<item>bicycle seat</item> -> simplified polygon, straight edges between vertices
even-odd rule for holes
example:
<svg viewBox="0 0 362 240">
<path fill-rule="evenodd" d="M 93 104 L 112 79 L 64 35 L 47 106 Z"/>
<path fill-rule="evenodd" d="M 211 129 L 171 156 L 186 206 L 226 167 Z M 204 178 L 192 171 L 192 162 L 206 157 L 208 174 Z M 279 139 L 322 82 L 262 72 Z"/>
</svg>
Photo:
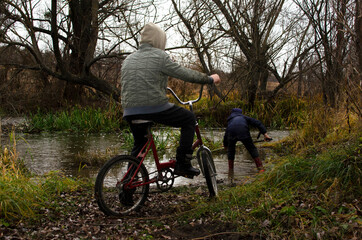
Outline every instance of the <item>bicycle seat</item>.
<svg viewBox="0 0 362 240">
<path fill-rule="evenodd" d="M 154 122 L 151 120 L 137 119 L 131 121 L 133 125 L 134 124 L 146 124 L 147 123 L 151 124 Z"/>
</svg>

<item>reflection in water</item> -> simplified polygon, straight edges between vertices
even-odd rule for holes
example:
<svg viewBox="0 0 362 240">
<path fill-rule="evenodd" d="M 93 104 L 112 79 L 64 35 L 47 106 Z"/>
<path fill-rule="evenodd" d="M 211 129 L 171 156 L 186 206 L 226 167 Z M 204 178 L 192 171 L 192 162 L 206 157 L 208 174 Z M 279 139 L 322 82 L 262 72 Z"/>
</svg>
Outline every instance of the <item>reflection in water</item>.
<svg viewBox="0 0 362 240">
<path fill-rule="evenodd" d="M 112 149 L 115 151 L 120 149 L 120 138 L 118 134 L 80 134 L 58 133 L 43 133 L 41 134 L 17 134 L 17 149 L 24 160 L 28 168 L 32 171 L 38 174 L 43 174 L 50 171 L 62 170 L 68 175 L 80 175 L 87 176 L 88 172 L 87 167 L 80 170 L 79 161 L 75 161 L 77 156 L 87 155 L 86 153 L 104 152 L 108 149 Z M 3 141 L 7 139 L 2 138 Z"/>
<path fill-rule="evenodd" d="M 85 167 L 75 160 L 78 156 L 90 156 L 93 154 L 103 154 L 110 152 L 109 156 L 121 154 L 127 154 L 127 151 L 121 149 L 121 143 L 122 137 L 118 134 L 81 134 L 59 133 L 44 133 L 40 134 L 17 134 L 17 150 L 29 169 L 35 173 L 39 174 L 43 174 L 50 171 L 60 170 L 71 176 L 80 176 L 94 178 L 98 172 L 99 166 L 95 167 L 89 166 Z M 218 175 L 218 181 L 226 183 L 235 183 L 245 177 L 257 173 L 254 162 L 249 154 L 244 147 L 240 145 L 237 149 L 234 165 L 234 171 L 231 175 L 228 170 L 228 164 L 226 152 L 220 152 L 213 154 L 214 160 Z M 223 130 L 209 130 L 202 133 L 208 139 L 215 142 L 221 142 L 224 133 Z M 174 185 L 186 185 L 204 182 L 204 178 L 201 175 L 192 179 L 180 177 L 176 179 Z M 270 131 L 269 134 L 276 141 L 289 135 L 290 131 Z M 145 164 L 148 171 L 151 172 L 155 171 L 155 165 L 152 159 L 146 159 Z M 265 162 L 265 157 L 270 155 L 264 148 L 260 148 L 260 143 L 257 143 L 261 159 Z M 167 153 L 160 157 L 160 161 L 167 161 L 176 155 L 173 153 Z M 3 145 L 7 144 L 8 139 L 4 135 L 1 139 Z M 191 163 L 197 167 L 197 162 L 195 158 Z M 257 132 L 252 132 L 253 136 L 256 138 Z M 84 162 L 88 162 L 85 158 Z"/>
</svg>

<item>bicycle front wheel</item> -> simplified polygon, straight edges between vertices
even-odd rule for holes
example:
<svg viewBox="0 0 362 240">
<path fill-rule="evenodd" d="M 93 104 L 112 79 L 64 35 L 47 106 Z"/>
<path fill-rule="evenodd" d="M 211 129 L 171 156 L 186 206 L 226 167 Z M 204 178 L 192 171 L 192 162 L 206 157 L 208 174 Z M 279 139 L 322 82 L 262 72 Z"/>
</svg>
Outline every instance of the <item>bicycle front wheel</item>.
<svg viewBox="0 0 362 240">
<path fill-rule="evenodd" d="M 218 192 L 216 176 L 217 174 L 213 164 L 213 161 L 211 153 L 205 149 L 204 148 L 201 152 L 202 164 L 204 176 L 206 180 L 207 185 L 210 195 L 210 197 L 212 197 L 216 196 Z"/>
<path fill-rule="evenodd" d="M 140 163 L 138 159 L 134 157 L 126 155 L 120 155 L 109 160 L 100 170 L 97 176 L 95 184 L 95 197 L 99 207 L 106 215 L 119 216 L 127 214 L 140 208 L 147 198 L 149 190 L 149 184 L 147 184 L 149 178 L 148 173 L 144 165 Z"/>
</svg>

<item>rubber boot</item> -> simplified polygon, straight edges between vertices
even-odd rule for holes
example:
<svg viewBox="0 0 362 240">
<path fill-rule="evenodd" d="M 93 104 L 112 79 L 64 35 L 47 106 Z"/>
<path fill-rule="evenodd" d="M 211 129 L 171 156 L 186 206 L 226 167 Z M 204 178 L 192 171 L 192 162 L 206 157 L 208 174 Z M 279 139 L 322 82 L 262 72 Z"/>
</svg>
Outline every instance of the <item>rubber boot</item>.
<svg viewBox="0 0 362 240">
<path fill-rule="evenodd" d="M 253 159 L 259 172 L 260 173 L 265 171 L 265 170 L 261 161 L 259 157 L 256 157 Z"/>
<path fill-rule="evenodd" d="M 177 159 L 174 171 L 174 174 L 189 178 L 191 178 L 191 179 L 195 176 L 199 175 L 200 174 L 200 170 L 196 168 L 192 167 L 191 163 L 192 155 L 193 154 L 186 154 L 184 159 L 183 160 Z"/>
<path fill-rule="evenodd" d="M 228 162 L 229 170 L 233 170 L 234 168 L 234 160 L 228 160 Z"/>
</svg>

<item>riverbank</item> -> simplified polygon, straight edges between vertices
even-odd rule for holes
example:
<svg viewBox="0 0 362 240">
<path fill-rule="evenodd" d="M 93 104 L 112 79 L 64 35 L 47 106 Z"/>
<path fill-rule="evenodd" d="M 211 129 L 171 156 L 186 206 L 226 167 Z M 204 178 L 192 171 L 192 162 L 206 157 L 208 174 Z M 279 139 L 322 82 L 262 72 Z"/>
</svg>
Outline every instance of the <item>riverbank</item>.
<svg viewBox="0 0 362 240">
<path fill-rule="evenodd" d="M 3 134 L 7 134 L 13 130 L 16 130 L 17 132 L 21 132 L 25 130 L 28 124 L 28 122 L 25 117 L 0 117 L 0 135 Z"/>
<path fill-rule="evenodd" d="M 99 210 L 94 200 L 92 183 L 60 176 L 56 174 L 48 175 L 34 182 L 30 176 L 14 170 L 19 169 L 8 163 L 16 163 L 18 159 L 16 153 L 1 148 L 1 169 L 7 169 L 6 174 L 1 174 L 0 195 L 2 209 L 0 223 L 0 233 L 4 239 L 34 239 L 38 238 L 51 239 L 188 239 L 196 238 L 229 239 L 362 239 L 361 199 L 362 187 L 361 181 L 362 165 L 361 153 L 362 149 L 362 130 L 360 118 L 350 115 L 347 122 L 344 115 L 334 115 L 329 112 L 316 111 L 310 113 L 305 126 L 293 135 L 271 146 L 279 155 L 270 160 L 265 173 L 244 178 L 234 186 L 220 185 L 219 197 L 209 200 L 206 191 L 198 186 L 186 186 L 174 188 L 170 192 L 159 194 L 152 194 L 141 211 L 120 219 L 116 219 L 104 216 Z M 27 211 L 34 215 L 26 215 Z"/>
<path fill-rule="evenodd" d="M 318 156 L 305 155 L 297 156 L 288 156 L 274 160 L 274 167 L 265 173 L 246 178 L 244 182 L 239 182 L 236 186 L 220 185 L 220 195 L 216 198 L 209 200 L 205 186 L 186 186 L 173 188 L 168 192 L 151 194 L 143 207 L 139 211 L 122 218 L 107 217 L 100 211 L 94 199 L 92 184 L 88 182 L 64 191 L 60 191 L 37 211 L 37 217 L 30 221 L 25 218 L 15 223 L 0 221 L 0 239 L 7 239 L 198 239 L 362 239 L 361 211 L 361 183 L 361 166 L 360 153 L 362 149 L 362 140 L 355 139 L 344 143 L 336 149 L 328 148 L 320 152 Z"/>
</svg>

